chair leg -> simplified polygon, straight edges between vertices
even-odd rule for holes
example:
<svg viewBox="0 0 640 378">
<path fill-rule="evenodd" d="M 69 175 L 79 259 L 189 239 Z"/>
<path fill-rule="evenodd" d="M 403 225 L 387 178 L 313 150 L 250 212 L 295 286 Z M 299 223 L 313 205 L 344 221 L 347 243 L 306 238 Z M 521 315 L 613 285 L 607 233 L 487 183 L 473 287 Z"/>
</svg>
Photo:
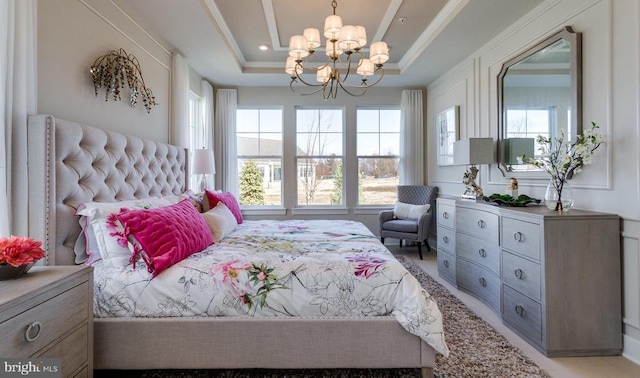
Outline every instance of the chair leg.
<svg viewBox="0 0 640 378">
<path fill-rule="evenodd" d="M 385 238 L 383 237 L 380 238 L 382 244 L 384 244 L 384 242 Z"/>
<path fill-rule="evenodd" d="M 421 246 L 422 243 L 417 243 L 419 254 L 420 261 L 421 260 L 423 260 L 423 258 Z"/>
<path fill-rule="evenodd" d="M 431 249 L 430 246 L 428 242 L 428 239 L 426 239 L 425 238 L 424 243 L 427 248 L 427 252 L 428 250 L 430 253 Z"/>
<path fill-rule="evenodd" d="M 399 239 L 399 246 L 402 247 L 402 243 L 403 245 L 402 240 L 402 239 Z"/>
</svg>

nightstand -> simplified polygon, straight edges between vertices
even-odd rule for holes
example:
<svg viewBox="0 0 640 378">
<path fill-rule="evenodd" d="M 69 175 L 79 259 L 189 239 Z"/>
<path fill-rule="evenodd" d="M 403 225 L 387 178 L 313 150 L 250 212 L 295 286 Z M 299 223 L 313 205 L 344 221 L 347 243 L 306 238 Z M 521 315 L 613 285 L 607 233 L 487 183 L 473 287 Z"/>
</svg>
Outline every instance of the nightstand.
<svg viewBox="0 0 640 378">
<path fill-rule="evenodd" d="M 85 266 L 55 266 L 43 267 L 37 266 L 16 280 L 0 281 L 0 356 L 10 358 L 58 358 L 62 361 L 62 377 L 93 377 L 93 269 Z"/>
</svg>

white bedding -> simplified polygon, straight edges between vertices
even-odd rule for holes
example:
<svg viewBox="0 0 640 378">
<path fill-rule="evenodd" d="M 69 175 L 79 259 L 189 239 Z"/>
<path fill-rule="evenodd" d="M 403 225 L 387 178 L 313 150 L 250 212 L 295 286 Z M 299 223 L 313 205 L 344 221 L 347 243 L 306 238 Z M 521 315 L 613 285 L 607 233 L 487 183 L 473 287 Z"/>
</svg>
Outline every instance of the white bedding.
<svg viewBox="0 0 640 378">
<path fill-rule="evenodd" d="M 448 350 L 443 333 L 442 317 L 437 305 L 424 289 L 362 223 L 349 221 L 323 220 L 304 221 L 289 220 L 285 221 L 245 221 L 230 235 L 220 242 L 180 262 L 152 279 L 143 262 L 123 268 L 108 267 L 101 263 L 95 264 L 95 288 L 94 311 L 96 317 L 182 317 L 205 316 L 305 317 L 366 316 L 391 315 L 407 330 L 420 337 L 438 352 L 448 356 Z"/>
</svg>

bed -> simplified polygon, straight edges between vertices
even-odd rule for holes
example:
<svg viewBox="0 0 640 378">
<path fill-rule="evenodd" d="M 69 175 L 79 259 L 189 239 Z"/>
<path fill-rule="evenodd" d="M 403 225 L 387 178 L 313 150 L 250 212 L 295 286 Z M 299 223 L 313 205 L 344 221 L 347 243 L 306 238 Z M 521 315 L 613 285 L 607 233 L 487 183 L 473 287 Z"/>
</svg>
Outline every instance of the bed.
<svg viewBox="0 0 640 378">
<path fill-rule="evenodd" d="M 204 316 L 198 312 L 185 312 L 180 317 L 143 311 L 144 306 L 135 307 L 123 317 L 112 317 L 108 306 L 101 306 L 96 299 L 94 325 L 94 369 L 133 369 L 312 368 L 420 368 L 424 377 L 432 377 L 436 349 L 446 354 L 446 345 L 440 334 L 441 344 L 429 339 L 430 346 L 420 337 L 407 331 L 394 316 L 354 316 L 350 313 L 295 316 L 295 312 L 256 318 L 242 312 L 236 316 Z M 45 185 L 29 185 L 29 236 L 42 240 L 47 252 L 47 265 L 68 265 L 76 263 L 73 248 L 81 231 L 76 211 L 81 204 L 91 202 L 110 202 L 176 195 L 185 192 L 186 155 L 183 149 L 55 118 L 48 115 L 29 116 L 28 129 L 29 181 Z M 352 222 L 339 225 L 337 229 L 353 227 L 351 232 L 330 231 L 322 224 L 307 225 L 291 220 L 285 227 L 322 229 L 336 239 L 328 249 L 372 248 L 386 250 L 373 235 L 357 228 L 363 225 Z M 239 228 L 234 237 L 227 240 L 227 247 L 234 247 L 256 237 L 256 228 L 264 228 L 264 235 L 275 235 L 269 223 L 256 221 Z M 105 298 L 102 294 L 113 273 L 95 268 L 96 298 Z M 282 232 L 296 243 L 311 243 L 315 249 L 322 240 L 301 241 L 296 232 Z M 192 258 L 175 265 L 182 273 L 188 269 L 197 269 Z M 360 279 L 374 271 L 359 271 Z M 219 243 L 217 253 L 227 249 L 223 243 Z M 169 269 L 154 279 L 171 275 Z M 266 240 L 253 241 L 258 245 L 265 245 Z M 251 309 L 258 308 L 259 297 Z"/>
</svg>

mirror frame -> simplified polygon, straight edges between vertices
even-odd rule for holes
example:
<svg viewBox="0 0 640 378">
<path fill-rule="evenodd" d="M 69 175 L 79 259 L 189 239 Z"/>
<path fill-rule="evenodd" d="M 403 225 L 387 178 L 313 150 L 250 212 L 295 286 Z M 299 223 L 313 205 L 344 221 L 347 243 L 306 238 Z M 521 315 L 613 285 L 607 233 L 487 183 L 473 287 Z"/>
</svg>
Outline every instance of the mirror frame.
<svg viewBox="0 0 640 378">
<path fill-rule="evenodd" d="M 498 76 L 497 84 L 498 104 L 498 149 L 497 154 L 498 160 L 498 168 L 505 177 L 512 177 L 516 175 L 507 166 L 504 161 L 503 141 L 507 138 L 504 138 L 504 97 L 503 82 L 509 68 L 521 61 L 562 39 L 566 40 L 571 45 L 570 80 L 570 88 L 572 100 L 571 117 L 571 122 L 570 127 L 574 130 L 576 135 L 582 134 L 582 35 L 578 32 L 574 32 L 570 26 L 565 26 L 564 28 L 514 57 L 503 63 L 502 68 Z M 548 178 L 547 174 L 541 175 L 544 171 L 533 170 L 529 171 L 517 171 L 517 177 L 541 177 Z"/>
</svg>

